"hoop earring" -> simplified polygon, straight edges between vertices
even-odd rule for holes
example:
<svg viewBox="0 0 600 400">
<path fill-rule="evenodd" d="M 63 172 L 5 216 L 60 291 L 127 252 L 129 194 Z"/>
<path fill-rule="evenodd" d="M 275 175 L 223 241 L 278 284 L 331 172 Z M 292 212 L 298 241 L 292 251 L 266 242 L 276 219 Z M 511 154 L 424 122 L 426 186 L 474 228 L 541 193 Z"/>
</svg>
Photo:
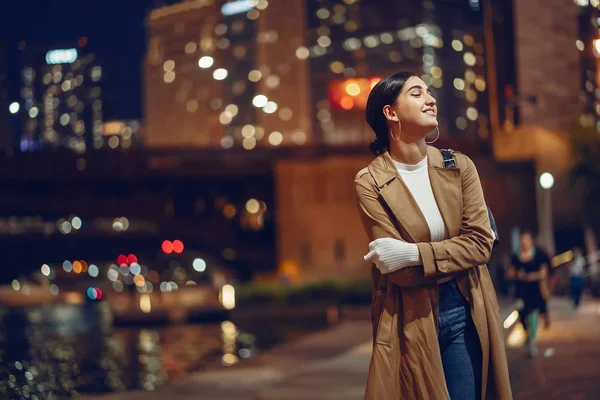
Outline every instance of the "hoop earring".
<svg viewBox="0 0 600 400">
<path fill-rule="evenodd" d="M 390 135 L 394 141 L 398 141 L 400 138 L 401 123 L 402 122 L 398 121 L 399 130 L 398 134 L 399 133 L 397 138 L 395 137 L 394 136 L 392 132 L 394 131 L 390 131 Z"/>
<path fill-rule="evenodd" d="M 432 141 L 426 141 L 426 144 L 432 144 L 438 140 L 440 136 L 440 134 L 439 127 L 436 127 L 437 133 L 437 134 L 436 138 Z"/>
</svg>

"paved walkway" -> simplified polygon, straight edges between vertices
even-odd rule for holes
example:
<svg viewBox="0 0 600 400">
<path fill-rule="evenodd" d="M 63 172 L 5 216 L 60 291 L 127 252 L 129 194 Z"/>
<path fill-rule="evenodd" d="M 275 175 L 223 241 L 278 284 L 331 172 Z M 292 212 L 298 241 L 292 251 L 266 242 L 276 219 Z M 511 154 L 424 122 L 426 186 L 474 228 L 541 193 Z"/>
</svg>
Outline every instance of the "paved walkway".
<svg viewBox="0 0 600 400">
<path fill-rule="evenodd" d="M 522 348 L 509 346 L 507 350 L 514 396 L 515 400 L 541 399 L 546 400 L 563 400 L 600 399 L 600 301 L 592 299 L 585 299 L 579 310 L 575 313 L 567 299 L 553 299 L 550 306 L 552 324 L 549 330 L 541 331 L 538 344 L 539 354 L 534 360 L 526 357 Z M 520 324 L 510 335 L 523 336 Z"/>
<path fill-rule="evenodd" d="M 166 399 L 180 400 L 193 399 L 230 400 L 359 400 L 363 398 L 367 370 L 371 351 L 370 338 L 370 324 L 366 321 L 343 323 L 333 329 L 310 336 L 298 342 L 279 347 L 243 367 L 214 372 L 199 372 L 172 383 L 154 392 L 136 391 L 120 394 L 84 398 L 108 400 Z M 597 399 L 600 385 L 600 302 L 588 300 L 577 313 L 572 313 L 566 300 L 559 299 L 552 302 L 553 325 L 549 331 L 542 332 L 540 339 L 541 356 L 532 360 L 526 357 L 519 341 L 524 337 L 517 327 L 511 334 L 510 340 L 513 345 L 507 349 L 515 399 Z M 506 318 L 512 310 L 509 303 L 504 303 L 501 309 L 502 319 Z"/>
</svg>

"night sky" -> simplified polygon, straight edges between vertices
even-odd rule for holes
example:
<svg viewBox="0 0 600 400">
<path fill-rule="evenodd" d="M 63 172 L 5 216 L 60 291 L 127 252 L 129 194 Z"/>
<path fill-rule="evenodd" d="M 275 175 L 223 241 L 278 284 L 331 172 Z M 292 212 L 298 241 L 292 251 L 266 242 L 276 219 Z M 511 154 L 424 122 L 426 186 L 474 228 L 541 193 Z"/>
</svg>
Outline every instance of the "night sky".
<svg viewBox="0 0 600 400">
<path fill-rule="evenodd" d="M 88 47 L 102 58 L 105 76 L 114 97 L 114 103 L 106 118 L 142 118 L 143 59 L 146 48 L 146 37 L 145 20 L 149 10 L 161 2 L 153 0 L 6 0 L 0 10 L 0 42 L 4 43 L 7 53 L 9 73 L 9 101 L 19 100 L 19 63 L 17 45 L 19 41 L 24 40 L 29 44 L 49 45 L 51 47 L 66 42 L 76 42 L 79 37 L 88 36 Z"/>
</svg>

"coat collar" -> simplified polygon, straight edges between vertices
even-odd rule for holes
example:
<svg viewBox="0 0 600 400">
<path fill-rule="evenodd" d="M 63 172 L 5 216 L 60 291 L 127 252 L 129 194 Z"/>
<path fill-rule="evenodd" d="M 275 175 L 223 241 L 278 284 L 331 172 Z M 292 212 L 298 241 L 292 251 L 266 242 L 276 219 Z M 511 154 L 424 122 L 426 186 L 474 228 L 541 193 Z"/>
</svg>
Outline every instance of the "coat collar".
<svg viewBox="0 0 600 400">
<path fill-rule="evenodd" d="M 398 174 L 391 157 L 388 151 L 386 151 L 373 160 L 369 165 L 368 168 L 376 183 L 380 189 L 393 179 L 397 178 Z M 427 146 L 428 167 L 429 169 L 436 168 L 443 168 L 443 158 L 441 152 L 436 148 L 431 146 Z"/>
<path fill-rule="evenodd" d="M 425 218 L 412 194 L 399 175 L 393 163 L 389 152 L 385 152 L 373 160 L 368 167 L 369 171 L 373 177 L 383 199 L 401 226 L 410 238 L 404 238 L 413 242 L 420 242 L 431 241 L 430 232 Z M 427 150 L 428 162 L 428 172 L 434 196 L 450 237 L 458 235 L 462 221 L 462 193 L 460 173 L 459 168 L 444 168 L 441 152 L 436 147 L 428 146 Z"/>
</svg>

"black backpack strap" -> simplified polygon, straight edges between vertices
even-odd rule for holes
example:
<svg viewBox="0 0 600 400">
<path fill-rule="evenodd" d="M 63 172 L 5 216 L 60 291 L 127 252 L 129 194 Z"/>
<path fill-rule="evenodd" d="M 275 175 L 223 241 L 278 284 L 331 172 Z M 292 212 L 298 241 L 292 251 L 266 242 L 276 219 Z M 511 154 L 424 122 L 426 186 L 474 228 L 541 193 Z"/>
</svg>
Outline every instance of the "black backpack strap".
<svg viewBox="0 0 600 400">
<path fill-rule="evenodd" d="M 444 168 L 456 168 L 456 161 L 453 155 L 453 150 L 451 149 L 440 149 L 440 151 L 443 157 L 443 160 Z"/>
<path fill-rule="evenodd" d="M 443 160 L 444 168 L 456 168 L 456 161 L 453 155 L 453 149 L 440 149 L 440 151 L 443 156 Z M 488 206 L 488 214 L 491 228 L 495 236 L 493 246 L 494 249 L 498 245 L 499 241 L 499 236 L 497 226 L 493 214 Z"/>
</svg>

